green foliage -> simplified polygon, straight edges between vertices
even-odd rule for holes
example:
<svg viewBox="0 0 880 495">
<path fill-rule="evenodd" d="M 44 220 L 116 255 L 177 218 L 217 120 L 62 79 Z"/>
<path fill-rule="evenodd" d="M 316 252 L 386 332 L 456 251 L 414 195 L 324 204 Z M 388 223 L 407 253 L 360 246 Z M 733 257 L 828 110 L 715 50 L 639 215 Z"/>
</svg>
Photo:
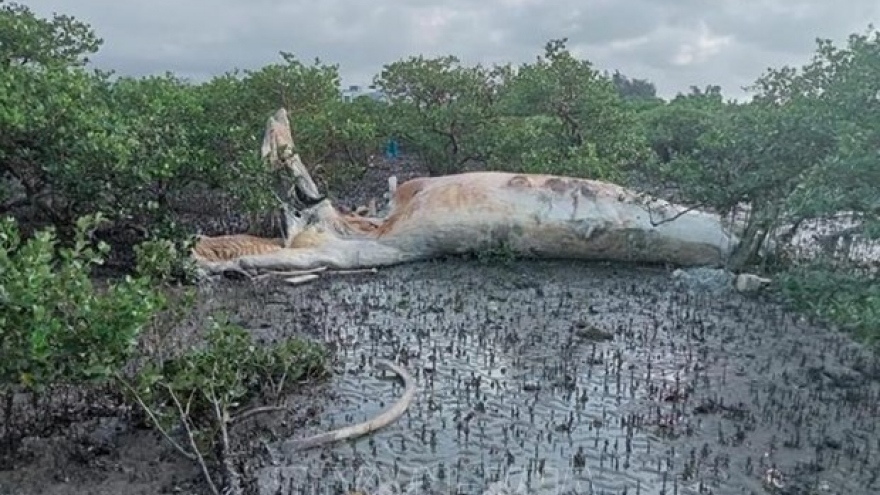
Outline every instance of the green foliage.
<svg viewBox="0 0 880 495">
<path fill-rule="evenodd" d="M 149 239 L 135 246 L 136 268 L 138 274 L 156 281 L 193 280 L 196 276 L 197 266 L 190 255 L 190 251 L 195 242 L 194 238 L 184 242 L 178 242 L 168 239 Z"/>
<path fill-rule="evenodd" d="M 862 215 L 868 223 L 876 223 L 880 208 L 880 163 L 877 159 L 876 150 L 880 137 L 880 43 L 880 33 L 871 28 L 868 34 L 854 34 L 850 36 L 845 47 L 839 47 L 828 40 L 819 40 L 817 50 L 812 61 L 799 70 L 788 67 L 769 71 L 754 84 L 761 100 L 781 105 L 789 105 L 800 102 L 811 107 L 817 118 L 832 126 L 839 140 L 833 158 L 811 171 L 797 199 L 797 211 L 804 216 L 822 216 L 848 209 Z"/>
<path fill-rule="evenodd" d="M 389 130 L 391 135 L 399 136 L 422 155 L 432 174 L 458 173 L 467 162 L 474 160 L 486 159 L 484 133 L 492 126 L 494 114 L 493 101 L 494 95 L 493 72 L 480 66 L 464 67 L 456 57 L 448 56 L 429 59 L 419 56 L 385 65 L 382 72 L 375 80 L 375 85 L 389 98 L 391 105 L 388 111 L 392 116 L 394 124 Z"/>
<path fill-rule="evenodd" d="M 212 191 L 215 198 L 233 202 L 246 212 L 265 211 L 274 206 L 264 165 L 258 154 L 267 116 L 281 105 L 290 111 L 297 150 L 309 164 L 332 162 L 325 167 L 333 173 L 340 163 L 360 170 L 381 144 L 379 111 L 364 104 L 346 105 L 339 99 L 337 67 L 319 63 L 307 66 L 288 53 L 281 53 L 283 62 L 254 71 L 230 73 L 198 86 L 170 74 L 140 78 L 124 77 L 111 81 L 108 74 L 85 70 L 86 55 L 95 52 L 101 43 L 88 26 L 64 15 L 42 20 L 21 5 L 9 4 L 0 9 L 0 60 L 5 68 L 0 73 L 0 176 L 14 179 L 3 183 L 0 213 L 27 203 L 53 224 L 65 240 L 76 217 L 101 212 L 114 222 L 134 225 L 160 237 L 180 235 L 175 224 L 176 209 L 198 189 Z"/>
<path fill-rule="evenodd" d="M 497 263 L 508 265 L 517 260 L 517 253 L 510 245 L 505 242 L 500 242 L 493 246 L 475 253 L 475 257 L 479 262 L 488 264 Z"/>
<path fill-rule="evenodd" d="M 510 87 L 505 94 L 505 102 L 514 114 L 531 114 L 552 116 L 563 129 L 567 144 L 579 146 L 588 141 L 595 145 L 602 156 L 626 160 L 634 157 L 637 153 L 627 138 L 639 139 L 631 126 L 635 123 L 634 116 L 626 111 L 613 83 L 606 77 L 602 77 L 589 61 L 576 59 L 566 47 L 566 40 L 553 40 L 546 45 L 545 54 L 534 63 L 521 66 L 516 76 L 511 78 Z"/>
<path fill-rule="evenodd" d="M 812 115 L 808 105 L 780 107 L 751 103 L 729 105 L 721 112 L 716 113 L 710 127 L 696 139 L 696 148 L 682 158 L 673 161 L 666 169 L 676 183 L 686 190 L 689 198 L 723 212 L 728 212 L 741 201 L 762 207 L 766 204 L 781 202 L 796 188 L 803 173 L 821 164 L 834 148 L 834 137 L 830 129 Z"/>
<path fill-rule="evenodd" d="M 233 176 L 220 167 L 215 157 L 209 156 L 203 144 L 203 134 L 206 130 L 202 105 L 192 86 L 170 74 L 160 77 L 149 77 L 138 79 L 125 77 L 117 79 L 112 88 L 112 103 L 120 120 L 124 121 L 129 131 L 128 135 L 135 150 L 131 161 L 129 172 L 119 175 L 113 185 L 135 195 L 128 208 L 136 208 L 140 204 L 146 204 L 149 209 L 167 213 L 169 194 L 199 180 L 218 182 L 224 179 L 229 180 Z"/>
<path fill-rule="evenodd" d="M 628 77 L 616 70 L 611 76 L 611 80 L 618 93 L 625 101 L 649 105 L 652 103 L 658 103 L 663 101 L 657 97 L 655 85 L 648 80 Z"/>
<path fill-rule="evenodd" d="M 523 125 L 532 139 L 515 154 L 507 147 L 492 163 L 525 168 L 529 171 L 613 180 L 621 177 L 622 168 L 637 162 L 646 156 L 647 144 L 640 130 L 635 112 L 625 104 L 611 79 L 600 75 L 588 61 L 577 59 L 567 48 L 565 39 L 550 41 L 545 47 L 545 54 L 532 64 L 524 64 L 515 71 L 508 71 L 499 98 L 500 112 L 506 116 L 526 118 L 542 116 Z"/>
<path fill-rule="evenodd" d="M 78 216 L 104 210 L 113 211 L 117 196 L 113 188 L 112 178 L 125 171 L 123 164 L 132 158 L 132 144 L 117 131 L 122 126 L 107 99 L 108 88 L 102 77 L 78 68 L 58 67 L 35 68 L 22 66 L 0 71 L 0 173 L 16 178 L 23 186 L 27 199 L 44 213 L 60 228 L 70 226 Z"/>
<path fill-rule="evenodd" d="M 135 382 L 127 387 L 131 395 L 144 409 L 159 428 L 166 432 L 174 425 L 183 422 L 197 444 L 198 450 L 189 453 L 196 456 L 211 451 L 210 444 L 228 423 L 233 422 L 237 413 L 262 391 L 278 396 L 303 379 L 320 376 L 326 373 L 326 355 L 324 349 L 316 343 L 302 339 L 290 339 L 268 346 L 257 345 L 247 331 L 225 321 L 212 320 L 203 348 L 186 352 L 165 362 L 151 362 L 138 372 Z"/>
<path fill-rule="evenodd" d="M 671 131 L 665 145 L 668 151 L 670 143 L 678 147 L 675 154 L 670 153 L 668 162 L 662 156 L 654 162 L 653 172 L 664 183 L 674 183 L 684 197 L 693 203 L 728 215 L 741 205 L 749 205 L 751 209 L 740 246 L 731 261 L 731 266 L 737 269 L 754 262 L 772 232 L 791 220 L 790 198 L 803 188 L 806 178 L 823 168 L 833 159 L 838 140 L 833 124 L 806 98 L 794 98 L 782 105 L 762 99 L 743 104 L 730 103 L 721 105 L 719 95 L 707 97 L 695 90 L 694 103 L 687 107 L 694 127 L 667 118 L 666 127 Z M 706 112 L 714 106 L 719 109 Z"/>
<path fill-rule="evenodd" d="M 827 158 L 808 169 L 786 203 L 790 215 L 795 222 L 805 219 L 830 217 L 841 212 L 850 212 L 858 223 L 855 231 L 870 239 L 880 238 L 880 165 L 877 159 L 877 145 L 880 141 L 880 33 L 870 27 L 867 34 L 852 34 L 842 48 L 827 40 L 818 40 L 817 49 L 812 61 L 799 69 L 788 67 L 769 71 L 755 83 L 759 101 L 784 107 L 793 106 L 808 107 L 814 118 L 835 135 L 835 147 Z M 880 289 L 875 272 L 866 274 L 838 262 L 830 265 L 814 264 L 788 269 L 784 275 L 784 291 L 792 303 L 812 313 L 835 322 L 877 345 L 880 334 Z"/>
<path fill-rule="evenodd" d="M 840 269 L 840 267 L 820 265 L 790 268 L 779 275 L 779 284 L 783 295 L 797 308 L 822 319 L 836 323 L 870 344 L 880 349 L 880 280 L 875 276 Z"/>
<path fill-rule="evenodd" d="M 704 93 L 694 90 L 688 95 L 680 94 L 671 101 L 645 108 L 640 115 L 647 140 L 657 159 L 662 163 L 667 163 L 676 158 L 690 156 L 698 150 L 700 137 L 712 129 L 715 116 L 725 111 L 725 104 L 720 96 L 712 92 Z"/>
<path fill-rule="evenodd" d="M 828 218 L 848 211 L 859 225 L 852 232 L 874 239 L 880 231 L 880 165 L 875 154 L 880 133 L 880 34 L 871 28 L 868 34 L 853 34 L 843 48 L 821 39 L 812 61 L 800 69 L 789 67 L 768 70 L 751 89 L 757 93 L 753 101 L 745 104 L 725 103 L 717 87 L 695 88 L 666 105 L 643 113 L 645 127 L 656 155 L 649 168 L 655 182 L 675 185 L 679 193 L 691 203 L 711 207 L 725 214 L 742 204 L 752 208 L 742 234 L 743 242 L 730 264 L 738 269 L 756 261 L 757 255 L 771 237 L 783 251 L 796 228 L 807 220 Z M 842 259 L 830 264 L 785 265 L 780 275 L 784 294 L 796 306 L 855 330 L 862 337 L 876 339 L 878 306 L 876 284 Z M 789 236 L 774 236 L 770 233 L 784 226 Z"/>
<path fill-rule="evenodd" d="M 87 56 L 97 51 L 102 42 L 94 33 L 88 25 L 70 16 L 54 14 L 51 20 L 38 17 L 25 5 L 15 2 L 7 2 L 0 0 L 0 68 L 5 70 L 13 66 L 31 65 L 46 66 L 81 66 L 88 61 Z"/>
<path fill-rule="evenodd" d="M 312 65 L 306 65 L 289 53 L 282 53 L 283 63 L 270 64 L 258 70 L 234 71 L 206 83 L 200 87 L 207 113 L 205 121 L 208 126 L 214 127 L 212 134 L 222 136 L 227 133 L 222 131 L 227 129 L 231 132 L 227 138 L 216 143 L 230 161 L 237 160 L 242 156 L 253 155 L 259 148 L 267 117 L 280 107 L 286 107 L 291 117 L 291 124 L 296 150 L 307 164 L 319 162 L 327 156 L 329 144 L 322 142 L 327 132 L 328 117 L 324 111 L 326 106 L 339 100 L 337 67 L 317 62 Z"/>
<path fill-rule="evenodd" d="M 545 55 L 533 63 L 520 66 L 466 67 L 454 56 L 434 58 L 414 57 L 387 65 L 375 82 L 391 101 L 388 112 L 393 122 L 389 133 L 404 137 L 404 142 L 423 156 L 434 174 L 459 172 L 470 162 L 482 162 L 494 169 L 538 173 L 561 174 L 610 179 L 619 178 L 624 167 L 646 157 L 647 146 L 634 110 L 625 103 L 611 79 L 601 75 L 586 61 L 576 59 L 566 48 L 564 40 L 554 40 L 545 47 Z"/>
<path fill-rule="evenodd" d="M 25 242 L 21 239 L 15 222 L 7 217 L 0 226 L 0 297 L 4 310 L 0 316 L 0 355 L 4 356 L 0 369 L 0 387 L 6 390 L 22 387 L 40 392 L 55 384 L 106 380 L 114 375 L 132 354 L 139 332 L 164 305 L 164 296 L 152 287 L 151 279 L 126 277 L 101 289 L 96 287 L 90 278 L 92 266 L 101 264 L 109 248 L 104 243 L 93 247 L 88 234 L 100 222 L 101 217 L 84 217 L 77 222 L 73 245 L 69 247 L 59 247 L 52 229 L 42 230 Z"/>
</svg>

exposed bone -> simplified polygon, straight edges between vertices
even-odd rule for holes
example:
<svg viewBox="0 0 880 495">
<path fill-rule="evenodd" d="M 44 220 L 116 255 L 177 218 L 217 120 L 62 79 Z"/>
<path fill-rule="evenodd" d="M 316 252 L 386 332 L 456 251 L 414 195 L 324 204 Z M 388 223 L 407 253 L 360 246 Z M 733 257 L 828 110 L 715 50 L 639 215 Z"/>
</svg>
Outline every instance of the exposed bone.
<svg viewBox="0 0 880 495">
<path fill-rule="evenodd" d="M 280 276 L 292 277 L 304 275 L 315 274 L 326 271 L 327 270 L 326 266 L 313 269 L 309 270 L 285 271 L 271 271 L 267 272 L 268 274 Z"/>
<path fill-rule="evenodd" d="M 344 275 L 351 274 L 374 273 L 378 273 L 378 269 L 374 267 L 373 268 L 363 269 L 341 270 L 334 270 L 327 273 Z"/>
<path fill-rule="evenodd" d="M 397 177 L 395 176 L 390 176 L 388 179 L 389 193 L 389 197 L 393 197 L 396 191 L 397 187 Z"/>
<path fill-rule="evenodd" d="M 409 407 L 415 396 L 416 384 L 413 378 L 404 368 L 386 360 L 379 360 L 374 364 L 380 368 L 389 369 L 395 373 L 404 381 L 405 387 L 404 394 L 397 402 L 375 417 L 368 421 L 302 439 L 298 439 L 286 441 L 283 446 L 284 450 L 297 451 L 309 449 L 363 436 L 378 430 L 395 422 Z"/>
<path fill-rule="evenodd" d="M 412 179 L 398 186 L 389 178 L 390 204 L 387 214 L 381 218 L 340 213 L 318 189 L 298 155 L 293 152 L 286 110 L 281 109 L 269 120 L 261 152 L 278 178 L 276 192 L 284 207 L 287 226 L 283 245 L 248 248 L 245 241 L 235 250 L 195 248 L 194 257 L 206 271 L 233 264 L 250 273 L 271 270 L 305 270 L 323 267 L 340 270 L 371 268 L 503 247 L 517 255 L 545 258 L 663 263 L 680 266 L 723 266 L 738 242 L 737 236 L 724 227 L 718 215 L 692 210 L 661 200 L 644 201 L 639 193 L 611 183 L 570 177 L 494 172 L 479 172 Z M 199 242 L 222 244 L 217 238 L 205 238 Z"/>
<path fill-rule="evenodd" d="M 393 199 L 398 185 L 396 176 L 390 176 L 388 179 L 388 192 L 385 194 L 386 205 L 385 209 L 387 213 L 394 209 L 394 204 Z"/>
<path fill-rule="evenodd" d="M 313 274 L 303 275 L 295 277 L 286 278 L 285 282 L 291 285 L 301 285 L 310 282 L 319 278 L 319 275 Z"/>
</svg>

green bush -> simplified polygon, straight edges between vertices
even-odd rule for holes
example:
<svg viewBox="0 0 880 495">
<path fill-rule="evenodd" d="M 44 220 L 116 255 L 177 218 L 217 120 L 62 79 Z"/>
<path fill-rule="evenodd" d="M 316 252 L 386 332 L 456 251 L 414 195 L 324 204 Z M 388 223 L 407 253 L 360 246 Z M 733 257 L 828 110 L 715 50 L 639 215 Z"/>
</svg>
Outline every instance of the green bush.
<svg viewBox="0 0 880 495">
<path fill-rule="evenodd" d="M 327 356 L 322 346 L 308 340 L 296 338 L 269 345 L 260 345 L 254 342 L 249 332 L 224 320 L 212 319 L 202 348 L 182 353 L 165 361 L 150 360 L 139 370 L 131 383 L 120 376 L 129 396 L 138 403 L 154 425 L 187 457 L 197 459 L 213 458 L 215 453 L 227 454 L 229 445 L 222 445 L 219 451 L 214 449 L 215 441 L 228 441 L 227 427 L 238 420 L 237 414 L 247 414 L 249 403 L 258 397 L 273 397 L 277 399 L 292 386 L 308 378 L 320 377 L 326 373 Z M 189 442 L 187 446 L 180 445 L 169 433 L 174 425 L 183 423 Z"/>
<path fill-rule="evenodd" d="M 487 132 L 491 153 L 488 164 L 492 169 L 520 173 L 566 175 L 601 180 L 616 180 L 621 178 L 623 169 L 611 160 L 601 157 L 595 145 L 590 142 L 573 145 L 559 138 L 561 129 L 556 120 L 547 116 L 532 116 L 528 117 L 502 117 L 492 131 Z"/>
<path fill-rule="evenodd" d="M 141 332 L 163 310 L 170 308 L 161 281 L 172 276 L 181 257 L 171 241 L 149 241 L 138 246 L 138 277 L 127 276 L 98 287 L 92 276 L 92 268 L 102 263 L 109 246 L 91 241 L 91 232 L 104 220 L 99 216 L 78 219 L 71 246 L 60 245 L 51 227 L 40 231 L 26 241 L 21 238 L 16 222 L 8 217 L 0 225 L 0 302 L 4 310 L 0 315 L 0 393 L 6 400 L 5 418 L 11 418 L 11 396 L 18 392 L 28 392 L 39 398 L 62 384 L 86 387 L 103 384 L 118 387 L 138 403 L 158 427 L 187 457 L 199 460 L 228 452 L 228 444 L 219 450 L 212 448 L 220 433 L 227 441 L 226 428 L 257 395 L 277 397 L 304 378 L 322 376 L 326 371 L 326 354 L 321 346 L 303 339 L 292 339 L 267 346 L 257 345 L 243 328 L 213 320 L 203 347 L 159 362 L 156 355 L 136 353 Z M 183 422 L 191 444 L 183 448 L 168 433 L 173 425 Z M 144 364 L 136 373 L 132 386 L 127 378 L 133 358 Z M 15 432 L 8 429 L 6 441 L 15 443 Z"/>
<path fill-rule="evenodd" d="M 401 139 L 425 162 L 432 176 L 459 172 L 471 161 L 485 160 L 487 156 L 485 133 L 494 122 L 492 71 L 481 66 L 469 67 L 463 65 L 456 56 L 429 58 L 418 56 L 387 64 L 375 79 L 375 85 L 391 100 L 387 111 L 392 121 L 389 132 Z"/>
<path fill-rule="evenodd" d="M 804 266 L 790 268 L 779 274 L 779 284 L 781 292 L 794 307 L 818 318 L 837 324 L 843 329 L 852 333 L 858 338 L 880 350 L 880 281 L 875 274 L 862 274 L 852 271 L 843 270 L 839 267 L 812 264 Z"/>
<path fill-rule="evenodd" d="M 156 281 L 173 281 L 177 280 L 190 281 L 197 279 L 197 266 L 195 262 L 190 256 L 190 250 L 195 243 L 195 239 L 188 239 L 184 242 L 167 239 L 151 239 L 140 243 L 134 247 L 136 262 L 136 270 L 139 275 L 150 278 Z"/>
<path fill-rule="evenodd" d="M 58 387 L 73 387 L 83 390 L 94 386 L 112 384 L 117 373 L 128 363 L 136 348 L 140 332 L 166 304 L 166 298 L 149 277 L 127 277 L 99 285 L 93 279 L 92 269 L 102 263 L 109 249 L 107 244 L 90 242 L 90 233 L 101 217 L 81 217 L 76 223 L 71 245 L 60 245 L 52 227 L 39 231 L 27 240 L 22 239 L 16 221 L 5 217 L 0 224 L 0 354 L 0 396 L 6 405 L 0 414 L 5 418 L 4 438 L 0 442 L 7 454 L 13 454 L 20 438 L 34 426 L 28 419 L 23 422 L 15 420 L 13 397 L 18 393 L 27 393 L 32 399 L 32 407 L 51 406 L 51 396 Z M 34 411 L 38 418 L 48 411 Z"/>
<path fill-rule="evenodd" d="M 546 168 L 542 173 L 556 173 L 611 180 L 619 179 L 623 170 L 647 157 L 648 147 L 636 113 L 622 98 L 610 76 L 599 74 L 590 61 L 578 59 L 566 46 L 567 39 L 552 40 L 545 45 L 543 54 L 536 62 L 502 70 L 503 82 L 497 90 L 497 105 L 502 116 L 531 118 L 527 126 L 542 136 L 540 144 L 525 140 L 521 149 L 522 165 L 534 173 L 542 172 L 535 163 L 544 163 Z"/>
<path fill-rule="evenodd" d="M 677 158 L 690 156 L 698 150 L 700 137 L 712 128 L 714 117 L 726 108 L 720 94 L 713 92 L 703 93 L 695 89 L 690 94 L 678 96 L 671 101 L 645 109 L 640 115 L 645 134 L 650 146 L 656 157 L 662 163 L 667 163 Z"/>
<path fill-rule="evenodd" d="M 0 320 L 0 355 L 5 356 L 0 365 L 0 385 L 7 392 L 21 388 L 39 392 L 57 384 L 65 384 L 102 381 L 112 378 L 130 356 L 135 346 L 139 332 L 164 305 L 164 296 L 153 287 L 152 279 L 126 277 L 103 288 L 97 288 L 91 278 L 91 268 L 101 263 L 109 248 L 103 243 L 94 248 L 88 240 L 89 231 L 98 223 L 99 217 L 84 217 L 77 222 L 74 242 L 71 247 L 60 247 L 52 229 L 42 230 L 24 243 L 20 237 L 16 223 L 7 217 L 0 225 L 0 298 L 4 307 Z"/>
</svg>

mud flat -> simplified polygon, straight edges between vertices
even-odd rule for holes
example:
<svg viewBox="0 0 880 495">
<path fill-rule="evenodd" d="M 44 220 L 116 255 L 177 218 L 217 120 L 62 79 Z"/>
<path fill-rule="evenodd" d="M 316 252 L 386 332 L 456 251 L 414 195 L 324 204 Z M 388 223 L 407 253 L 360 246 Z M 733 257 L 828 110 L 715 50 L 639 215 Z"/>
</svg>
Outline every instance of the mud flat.
<svg viewBox="0 0 880 495">
<path fill-rule="evenodd" d="M 771 303 L 728 292 L 674 286 L 667 270 L 558 262 L 485 263 L 455 260 L 395 267 L 372 275 L 344 275 L 301 287 L 270 286 L 243 300 L 242 286 L 217 289 L 213 300 L 235 310 L 237 320 L 267 339 L 304 331 L 325 340 L 337 351 L 337 373 L 325 390 L 330 393 L 309 425 L 293 433 L 296 438 L 368 419 L 397 399 L 403 390 L 399 382 L 372 370 L 371 361 L 393 358 L 403 362 L 419 383 L 418 397 L 401 420 L 370 437 L 307 452 L 291 452 L 284 437 L 271 441 L 249 467 L 258 494 L 335 494 L 357 489 L 369 493 L 506 493 L 713 494 L 788 493 L 870 494 L 880 492 L 880 366 L 876 358 L 836 332 L 809 323 Z"/>
<path fill-rule="evenodd" d="M 268 415 L 236 430 L 252 494 L 343 494 L 357 489 L 369 494 L 730 494 L 880 494 L 880 365 L 877 358 L 841 334 L 806 321 L 772 303 L 707 286 L 680 287 L 667 270 L 565 262 L 446 261 L 399 266 L 370 274 L 336 275 L 293 288 L 277 281 L 223 283 L 205 290 L 190 326 L 220 309 L 265 341 L 303 333 L 327 342 L 335 352 L 334 377 L 289 399 L 297 414 Z M 40 439 L 32 450 L 33 462 L 0 476 L 0 493 L 31 494 L 200 493 L 199 472 L 148 430 L 133 431 L 121 424 L 110 432 L 112 447 L 103 452 L 90 447 L 85 460 L 66 453 L 71 447 Z M 406 414 L 396 423 L 368 437 L 315 450 L 292 452 L 287 441 L 368 419 L 399 398 L 403 384 L 371 366 L 377 358 L 401 361 L 418 382 L 417 397 Z"/>
</svg>

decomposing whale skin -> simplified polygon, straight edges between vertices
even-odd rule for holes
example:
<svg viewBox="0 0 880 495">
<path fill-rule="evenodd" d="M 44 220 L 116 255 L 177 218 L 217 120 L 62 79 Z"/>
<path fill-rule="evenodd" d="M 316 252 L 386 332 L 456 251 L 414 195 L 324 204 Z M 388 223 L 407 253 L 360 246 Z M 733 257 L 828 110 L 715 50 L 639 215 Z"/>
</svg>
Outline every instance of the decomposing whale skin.
<svg viewBox="0 0 880 495">
<path fill-rule="evenodd" d="M 201 267 L 210 272 L 236 269 L 251 272 L 324 268 L 347 269 L 378 267 L 463 253 L 502 249 L 512 254 L 540 258 L 575 259 L 660 263 L 682 266 L 723 266 L 738 242 L 717 215 L 690 209 L 661 200 L 648 200 L 635 191 L 607 182 L 560 176 L 495 172 L 478 172 L 412 179 L 396 187 L 390 179 L 389 204 L 380 216 L 366 217 L 339 212 L 320 192 L 297 154 L 291 152 L 293 145 L 286 111 L 282 108 L 269 119 L 261 153 L 279 179 L 278 195 L 286 214 L 285 238 L 273 240 L 244 236 L 203 237 L 192 253 Z"/>
</svg>

